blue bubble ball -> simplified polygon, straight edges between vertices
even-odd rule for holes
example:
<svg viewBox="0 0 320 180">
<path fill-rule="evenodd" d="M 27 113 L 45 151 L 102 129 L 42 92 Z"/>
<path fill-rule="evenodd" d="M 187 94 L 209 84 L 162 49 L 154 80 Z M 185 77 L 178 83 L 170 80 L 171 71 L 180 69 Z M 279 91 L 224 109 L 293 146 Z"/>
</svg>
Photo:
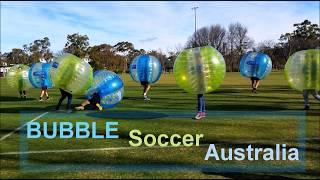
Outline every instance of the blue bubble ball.
<svg viewBox="0 0 320 180">
<path fill-rule="evenodd" d="M 272 68 L 272 62 L 269 56 L 263 53 L 257 52 L 251 52 L 247 53 L 241 58 L 240 63 L 240 72 L 242 76 L 250 78 L 254 77 L 256 78 L 263 79 L 271 72 Z"/>
<path fill-rule="evenodd" d="M 100 97 L 100 105 L 104 108 L 110 108 L 114 107 L 122 100 L 124 93 L 124 86 L 123 82 L 119 76 L 115 73 L 111 71 L 105 70 L 99 70 L 95 72 L 94 73 L 93 78 L 93 82 L 91 86 L 86 92 L 86 96 L 89 100 L 93 95 L 94 93 L 98 93 Z"/>
<path fill-rule="evenodd" d="M 134 59 L 130 65 L 130 74 L 132 79 L 137 82 L 147 82 L 150 84 L 152 84 L 158 81 L 160 78 L 162 70 L 162 66 L 159 60 L 155 57 L 150 55 L 147 55 L 143 54 L 145 55 L 140 55 L 135 58 Z"/>
<path fill-rule="evenodd" d="M 44 87 L 51 88 L 53 87 L 52 82 L 50 76 L 50 71 L 51 63 L 36 63 L 32 65 L 29 70 L 29 80 L 31 84 L 34 88 L 39 88 Z"/>
</svg>

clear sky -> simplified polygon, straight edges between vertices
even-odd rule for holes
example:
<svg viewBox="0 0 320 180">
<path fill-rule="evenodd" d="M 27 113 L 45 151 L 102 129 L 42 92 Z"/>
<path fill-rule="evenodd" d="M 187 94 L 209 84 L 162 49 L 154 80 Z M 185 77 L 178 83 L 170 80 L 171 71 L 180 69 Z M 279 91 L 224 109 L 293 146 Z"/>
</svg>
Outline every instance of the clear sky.
<svg viewBox="0 0 320 180">
<path fill-rule="evenodd" d="M 67 34 L 79 33 L 88 35 L 90 41 L 90 45 L 97 45 L 103 43 L 114 44 L 121 41 L 128 41 L 134 43 L 135 48 L 149 50 L 154 49 L 156 50 L 161 49 L 165 52 L 169 50 L 173 50 L 177 45 L 184 45 L 188 38 L 194 31 L 194 15 L 191 9 L 194 6 L 198 6 L 198 27 L 208 26 L 214 24 L 220 24 L 226 28 L 231 22 L 240 22 L 248 28 L 248 34 L 257 43 L 264 40 L 272 40 L 277 41 L 281 34 L 287 32 L 292 32 L 294 23 L 301 22 L 308 18 L 311 22 L 319 24 L 319 10 L 320 6 L 319 2 L 297 1 L 265 2 L 261 1 L 253 2 L 248 1 L 242 2 L 205 2 L 207 1 L 199 2 L 167 2 L 163 1 L 151 2 L 53 2 L 38 2 L 1 2 L 1 52 L 7 52 L 14 48 L 22 48 L 23 44 L 27 44 L 44 37 L 49 37 L 51 44 L 51 49 L 55 52 L 62 50 L 66 42 L 66 38 Z"/>
</svg>

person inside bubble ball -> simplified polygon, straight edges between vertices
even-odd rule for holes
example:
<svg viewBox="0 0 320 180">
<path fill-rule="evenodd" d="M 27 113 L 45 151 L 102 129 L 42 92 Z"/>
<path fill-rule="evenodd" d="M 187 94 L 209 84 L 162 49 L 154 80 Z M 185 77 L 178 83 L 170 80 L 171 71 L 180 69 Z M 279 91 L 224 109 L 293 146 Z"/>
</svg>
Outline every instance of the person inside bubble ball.
<svg viewBox="0 0 320 180">
<path fill-rule="evenodd" d="M 251 77 L 252 92 L 255 93 L 257 93 L 257 89 L 259 85 L 260 81 L 260 79 L 256 77 Z"/>
<path fill-rule="evenodd" d="M 50 100 L 50 98 L 47 91 L 48 89 L 48 83 L 45 77 L 42 77 L 41 86 L 41 91 L 39 99 L 39 101 L 43 101 L 42 97 L 43 97 L 45 93 L 46 96 L 46 100 Z"/>
<path fill-rule="evenodd" d="M 320 101 L 320 96 L 318 92 L 314 89 L 305 89 L 303 90 L 304 106 L 304 110 L 308 110 L 310 109 L 309 98 L 310 93 L 316 100 Z"/>
<path fill-rule="evenodd" d="M 26 99 L 26 90 L 23 88 L 24 80 L 21 76 L 18 80 L 18 84 L 20 97 L 22 99 Z M 22 67 L 18 67 L 18 70 L 22 70 Z"/>
<path fill-rule="evenodd" d="M 197 93 L 197 111 L 198 111 L 194 119 L 198 120 L 202 119 L 206 117 L 205 110 L 205 98 L 203 93 L 199 93 L 198 95 Z M 198 64 L 196 67 L 196 73 L 197 71 L 200 76 L 203 76 L 204 68 L 203 64 Z M 203 82 L 199 82 L 199 86 L 202 87 L 199 89 L 204 89 L 205 85 Z M 199 59 L 198 62 L 200 61 Z"/>
<path fill-rule="evenodd" d="M 143 94 L 144 100 L 149 100 L 151 99 L 147 97 L 147 94 L 151 87 L 149 83 L 146 81 L 141 81 L 141 85 L 143 86 Z"/>
<path fill-rule="evenodd" d="M 205 101 L 204 94 L 198 94 L 197 97 L 197 103 L 198 101 L 197 108 L 198 112 L 195 117 L 194 119 L 198 120 L 202 119 L 206 117 L 205 108 Z"/>
<path fill-rule="evenodd" d="M 103 109 L 101 105 L 100 106 L 100 101 L 101 99 L 99 94 L 95 92 L 90 99 L 88 99 L 82 102 L 80 106 L 74 108 L 79 111 L 80 110 L 90 109 L 91 110 L 95 110 L 99 109 L 101 111 Z"/>
<path fill-rule="evenodd" d="M 56 107 L 56 111 L 59 111 L 61 105 L 63 100 L 66 98 L 68 99 L 67 104 L 67 112 L 70 113 L 72 112 L 71 106 L 72 98 L 72 94 L 69 92 L 60 88 L 59 88 L 61 95 L 61 97 Z"/>
</svg>

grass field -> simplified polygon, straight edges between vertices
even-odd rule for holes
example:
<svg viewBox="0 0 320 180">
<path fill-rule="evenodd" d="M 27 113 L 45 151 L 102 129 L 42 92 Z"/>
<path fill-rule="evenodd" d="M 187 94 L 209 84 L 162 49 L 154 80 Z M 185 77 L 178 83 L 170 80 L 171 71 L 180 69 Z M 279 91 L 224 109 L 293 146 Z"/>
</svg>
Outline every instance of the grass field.
<svg viewBox="0 0 320 180">
<path fill-rule="evenodd" d="M 122 75 L 125 85 L 125 97 L 117 107 L 101 111 L 88 111 L 69 113 L 57 113 L 53 111 L 59 98 L 59 91 L 56 89 L 48 90 L 52 98 L 50 101 L 38 102 L 39 90 L 34 89 L 28 90 L 28 99 L 24 101 L 20 100 L 16 91 L 7 88 L 5 80 L 1 78 L 1 139 L 23 124 L 46 112 L 38 121 L 43 122 L 64 121 L 75 122 L 80 121 L 97 122 L 98 134 L 103 134 L 105 121 L 118 121 L 119 139 L 47 139 L 43 138 L 30 140 L 22 139 L 26 135 L 17 130 L 1 141 L 1 178 L 149 178 L 273 178 L 277 177 L 288 178 L 319 178 L 320 142 L 319 132 L 320 114 L 320 104 L 311 98 L 311 110 L 307 111 L 302 110 L 303 106 L 302 94 L 289 88 L 282 72 L 273 72 L 266 79 L 261 82 L 258 94 L 251 94 L 249 80 L 242 77 L 237 73 L 227 73 L 223 85 L 213 93 L 206 95 L 207 118 L 201 121 L 196 121 L 192 119 L 196 112 L 196 96 L 185 93 L 176 86 L 173 74 L 164 74 L 156 85 L 153 85 L 149 95 L 152 101 L 144 101 L 141 97 L 141 87 L 130 79 L 128 75 Z M 250 161 L 226 161 L 204 160 L 208 145 L 214 143 L 218 148 L 231 146 L 240 147 L 246 147 L 250 144 L 260 147 L 272 147 L 276 144 L 285 144 L 289 147 L 305 147 L 305 159 L 302 163 L 303 169 L 296 172 L 284 172 L 287 166 L 294 166 L 296 162 L 282 161 L 267 162 L 263 161 L 254 162 Z M 199 147 L 157 147 L 149 148 L 145 146 L 137 148 L 131 148 L 129 144 L 129 132 L 134 129 L 140 129 L 144 135 L 150 133 L 157 135 L 162 134 L 204 134 L 204 138 L 201 142 Z M 227 167 L 242 168 L 241 172 L 225 172 Z M 77 105 L 83 101 L 83 97 L 74 97 L 73 106 Z M 277 167 L 279 172 L 268 170 L 268 166 Z M 205 166 L 215 166 L 214 170 L 202 168 Z M 18 153 L 21 151 L 30 153 L 24 154 Z"/>
</svg>

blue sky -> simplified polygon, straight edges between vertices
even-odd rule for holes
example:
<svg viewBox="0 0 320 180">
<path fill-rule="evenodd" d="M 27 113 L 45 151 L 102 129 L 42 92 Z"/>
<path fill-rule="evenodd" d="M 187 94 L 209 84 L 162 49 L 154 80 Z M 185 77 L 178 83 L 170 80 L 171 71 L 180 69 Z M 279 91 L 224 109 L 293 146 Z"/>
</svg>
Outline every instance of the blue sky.
<svg viewBox="0 0 320 180">
<path fill-rule="evenodd" d="M 174 50 L 175 47 L 184 45 L 188 38 L 194 31 L 194 15 L 191 9 L 194 6 L 198 6 L 198 21 L 197 26 L 200 27 L 216 24 L 220 24 L 226 28 L 231 22 L 240 22 L 248 28 L 248 35 L 258 43 L 265 40 L 272 40 L 276 41 L 282 33 L 293 31 L 293 24 L 308 19 L 315 23 L 319 23 L 319 2 L 296 1 L 266 2 L 262 1 L 256 2 L 244 1 L 246 2 L 209 2 L 205 1 L 201 2 L 163 2 L 159 1 L 155 2 L 72 2 L 43 2 L 1 2 L 1 52 L 8 52 L 13 48 L 20 47 L 33 41 L 45 37 L 49 37 L 51 44 L 51 49 L 55 52 L 62 50 L 66 42 L 66 38 L 67 34 L 79 33 L 88 35 L 90 41 L 90 45 L 97 45 L 103 43 L 114 44 L 121 41 L 129 41 L 133 43 L 137 49 L 142 48 L 148 50 L 155 49 L 165 51 Z"/>
</svg>

